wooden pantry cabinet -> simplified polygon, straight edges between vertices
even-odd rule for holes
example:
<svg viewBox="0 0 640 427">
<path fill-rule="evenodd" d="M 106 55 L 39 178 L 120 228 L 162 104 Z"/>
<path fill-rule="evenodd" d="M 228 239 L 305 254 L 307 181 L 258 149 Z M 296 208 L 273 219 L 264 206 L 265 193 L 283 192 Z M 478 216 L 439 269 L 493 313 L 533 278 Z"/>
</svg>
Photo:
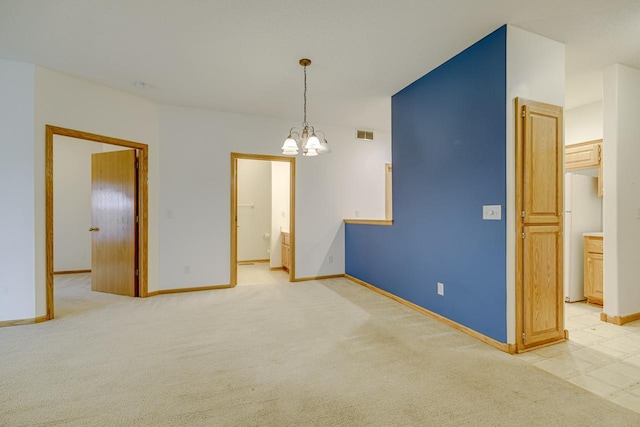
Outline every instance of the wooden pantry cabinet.
<svg viewBox="0 0 640 427">
<path fill-rule="evenodd" d="M 587 298 L 587 302 L 600 305 L 603 305 L 603 237 L 600 233 L 584 234 L 584 285 L 585 295 Z"/>
</svg>

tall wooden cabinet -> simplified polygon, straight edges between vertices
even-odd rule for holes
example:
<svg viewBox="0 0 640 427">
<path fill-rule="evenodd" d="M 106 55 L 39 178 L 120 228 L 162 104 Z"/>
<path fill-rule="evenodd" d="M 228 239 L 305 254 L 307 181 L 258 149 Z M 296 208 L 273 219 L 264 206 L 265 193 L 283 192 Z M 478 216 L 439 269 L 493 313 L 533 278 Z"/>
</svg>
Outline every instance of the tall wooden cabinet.
<svg viewBox="0 0 640 427">
<path fill-rule="evenodd" d="M 584 283 L 585 295 L 589 303 L 603 305 L 603 236 L 599 233 L 584 234 Z"/>
<path fill-rule="evenodd" d="M 516 198 L 517 220 L 516 271 L 516 350 L 520 352 L 565 338 L 563 306 L 563 177 L 564 173 L 563 156 L 563 127 L 561 107 L 516 98 Z"/>
</svg>

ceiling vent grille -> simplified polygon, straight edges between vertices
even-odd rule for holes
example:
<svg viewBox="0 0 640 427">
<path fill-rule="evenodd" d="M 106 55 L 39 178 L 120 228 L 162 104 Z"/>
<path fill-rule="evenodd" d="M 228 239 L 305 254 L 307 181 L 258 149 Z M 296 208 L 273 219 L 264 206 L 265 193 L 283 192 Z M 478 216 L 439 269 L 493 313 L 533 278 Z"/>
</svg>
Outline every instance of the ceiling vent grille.
<svg viewBox="0 0 640 427">
<path fill-rule="evenodd" d="M 358 129 L 357 131 L 356 129 L 356 137 L 358 140 L 367 141 L 373 141 L 374 139 L 374 132 L 372 131 L 362 130 Z"/>
</svg>

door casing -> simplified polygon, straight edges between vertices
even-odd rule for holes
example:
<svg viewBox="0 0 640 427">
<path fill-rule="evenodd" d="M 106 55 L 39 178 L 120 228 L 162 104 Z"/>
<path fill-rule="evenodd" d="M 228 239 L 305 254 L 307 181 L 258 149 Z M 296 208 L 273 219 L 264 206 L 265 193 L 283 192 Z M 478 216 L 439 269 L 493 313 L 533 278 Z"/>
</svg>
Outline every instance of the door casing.
<svg viewBox="0 0 640 427">
<path fill-rule="evenodd" d="M 45 148 L 45 183 L 46 200 L 45 204 L 46 220 L 45 228 L 46 234 L 46 320 L 54 319 L 54 277 L 53 272 L 54 268 L 53 259 L 54 238 L 53 197 L 53 149 L 54 135 L 76 138 L 90 142 L 103 143 L 132 148 L 138 150 L 138 157 L 139 167 L 137 171 L 137 188 L 139 212 L 138 233 L 138 271 L 139 297 L 148 297 L 148 145 L 136 142 L 50 125 L 46 125 Z"/>
<path fill-rule="evenodd" d="M 289 228 L 290 232 L 291 264 L 289 270 L 289 281 L 294 281 L 295 277 L 295 177 L 296 173 L 295 166 L 295 157 L 290 157 L 266 155 L 231 153 L 230 172 L 230 287 L 235 287 L 237 284 L 237 208 L 238 201 L 237 194 L 237 160 L 241 159 L 271 161 L 289 162 L 290 168 L 289 184 L 290 186 L 290 207 Z"/>
</svg>

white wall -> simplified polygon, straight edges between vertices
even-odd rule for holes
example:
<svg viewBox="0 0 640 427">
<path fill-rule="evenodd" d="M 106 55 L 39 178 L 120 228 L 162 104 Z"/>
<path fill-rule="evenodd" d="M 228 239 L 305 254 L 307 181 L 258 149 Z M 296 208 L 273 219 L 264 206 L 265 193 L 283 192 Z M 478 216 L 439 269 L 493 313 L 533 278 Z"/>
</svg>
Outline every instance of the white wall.
<svg viewBox="0 0 640 427">
<path fill-rule="evenodd" d="M 54 175 L 54 272 L 91 269 L 91 234 L 87 231 L 91 224 L 91 154 L 103 151 L 103 144 L 57 135 L 54 135 Z"/>
<path fill-rule="evenodd" d="M 603 138 L 603 104 L 601 100 L 597 102 L 588 104 L 568 110 L 564 110 L 565 132 L 565 145 L 570 145 L 583 142 L 591 141 Z"/>
<path fill-rule="evenodd" d="M 271 173 L 271 161 L 247 159 L 238 159 L 237 173 L 238 181 L 238 250 L 238 261 L 258 260 L 269 259 L 272 209 L 271 200 L 272 196 Z"/>
<path fill-rule="evenodd" d="M 271 225 L 270 268 L 282 267 L 282 259 L 281 244 L 282 246 L 281 231 L 289 232 L 290 216 L 290 166 L 289 162 L 285 162 L 271 161 L 272 209 L 271 217 L 272 221 Z"/>
<path fill-rule="evenodd" d="M 45 201 L 44 171 L 45 157 L 45 125 L 49 124 L 82 131 L 149 144 L 149 291 L 158 290 L 158 247 L 159 243 L 158 214 L 159 151 L 158 138 L 158 106 L 146 100 L 75 77 L 40 67 L 35 67 L 35 148 L 31 161 L 35 168 L 35 219 L 36 243 L 35 247 L 36 277 L 36 316 L 46 314 Z M 32 116 L 30 128 L 34 127 L 34 120 Z M 33 182 L 29 191 L 33 191 Z"/>
<path fill-rule="evenodd" d="M 280 155 L 280 148 L 292 123 L 286 120 L 160 105 L 161 181 L 160 208 L 161 246 L 161 289 L 228 284 L 230 279 L 230 205 L 230 152 Z M 390 134 L 377 132 L 377 142 L 362 144 L 354 141 L 354 129 L 315 124 L 327 134 L 333 153 L 313 158 L 296 158 L 296 277 L 307 277 L 344 273 L 344 232 L 342 221 L 358 209 L 361 217 L 384 218 L 384 164 L 391 161 Z M 327 255 L 333 255 L 334 263 L 327 263 Z M 184 265 L 191 265 L 190 273 L 185 273 Z"/>
<path fill-rule="evenodd" d="M 604 69 L 604 137 L 603 150 L 604 202 L 603 228 L 604 236 L 604 312 L 611 316 L 624 316 L 640 312 L 640 264 L 637 259 L 640 252 L 640 166 L 640 70 L 617 64 Z"/>
<path fill-rule="evenodd" d="M 0 320 L 13 320 L 46 315 L 45 192 L 45 128 L 47 124 L 149 144 L 149 291 L 229 283 L 230 187 L 230 151 L 279 155 L 282 142 L 292 123 L 285 120 L 159 105 L 107 87 L 38 66 L 0 60 L 1 122 L 5 135 L 0 163 L 4 179 L 0 184 L 3 200 L 10 200 L 15 209 L 2 211 L 3 237 L 0 248 L 5 256 L 0 274 Z M 334 152 L 325 156 L 297 159 L 297 223 L 296 270 L 299 277 L 344 273 L 344 234 L 342 220 L 358 210 L 362 218 L 384 218 L 384 164 L 391 161 L 390 133 L 377 131 L 375 142 L 363 144 L 354 141 L 354 128 L 334 127 L 316 123 L 327 135 Z M 190 274 L 184 272 L 184 265 L 192 266 Z M 327 255 L 333 255 L 334 263 L 327 263 Z"/>
<path fill-rule="evenodd" d="M 0 321 L 30 319 L 36 317 L 35 306 L 35 274 L 34 270 L 35 256 L 34 205 L 34 131 L 33 126 L 34 104 L 34 87 L 35 69 L 34 65 L 0 59 L 0 129 L 2 133 L 0 140 L 0 202 L 2 206 L 0 213 Z"/>
<path fill-rule="evenodd" d="M 514 27 L 509 24 L 507 35 L 507 130 L 506 134 L 507 174 L 506 220 L 507 238 L 507 338 L 509 343 L 515 343 L 515 279 L 516 243 L 515 212 L 515 98 L 519 97 L 564 107 L 565 85 L 565 50 L 563 44 Z"/>
</svg>

